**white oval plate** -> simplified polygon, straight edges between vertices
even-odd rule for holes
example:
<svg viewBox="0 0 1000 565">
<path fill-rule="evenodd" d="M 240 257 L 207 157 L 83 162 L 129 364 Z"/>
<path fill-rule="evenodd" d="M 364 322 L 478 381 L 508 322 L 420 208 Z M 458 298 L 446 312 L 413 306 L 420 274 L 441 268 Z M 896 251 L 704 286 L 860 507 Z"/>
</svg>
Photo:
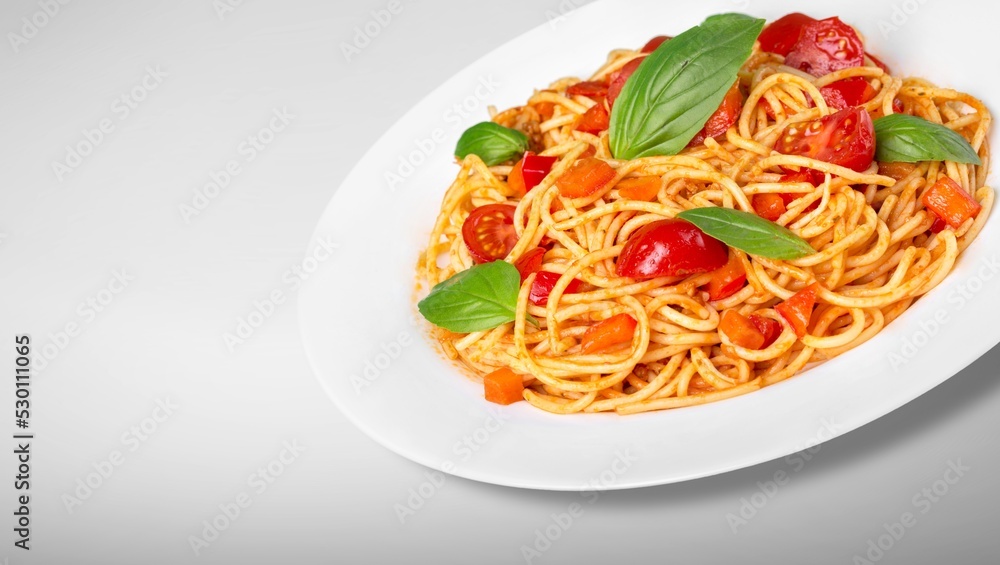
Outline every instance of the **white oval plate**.
<svg viewBox="0 0 1000 565">
<path fill-rule="evenodd" d="M 1000 342 L 1000 328 L 993 319 L 1000 306 L 998 254 L 993 247 L 1000 225 L 992 219 L 946 280 L 871 341 L 842 356 L 787 381 L 744 396 L 709 405 L 623 417 L 611 414 L 550 415 L 521 402 L 504 408 L 485 402 L 481 388 L 436 353 L 413 314 L 414 267 L 444 193 L 457 171 L 451 152 L 464 128 L 487 118 L 486 105 L 504 108 L 523 103 L 533 91 L 562 76 L 586 76 L 603 62 L 612 48 L 639 45 L 658 33 L 677 34 L 714 13 L 738 10 L 743 2 L 601 1 L 535 29 L 491 53 L 438 88 L 395 125 L 354 168 L 324 213 L 316 233 L 340 244 L 327 268 L 308 279 L 299 296 L 300 323 L 307 352 L 323 387 L 340 410 L 368 435 L 394 452 L 429 467 L 479 481 L 526 488 L 566 490 L 630 488 L 688 480 L 776 459 L 859 427 L 899 407 L 946 380 Z M 960 26 L 942 27 L 939 22 L 955 14 L 954 7 L 923 4 L 900 24 L 890 6 L 874 11 L 870 1 L 838 1 L 835 14 L 867 35 L 870 48 L 896 69 L 977 95 L 996 108 L 998 51 L 984 48 L 994 18 L 963 18 Z M 797 3 L 756 0 L 748 5 L 752 14 L 772 20 L 794 10 Z M 452 109 L 457 103 L 476 110 L 469 119 L 459 119 Z M 400 175 L 390 188 L 387 173 Z"/>
</svg>

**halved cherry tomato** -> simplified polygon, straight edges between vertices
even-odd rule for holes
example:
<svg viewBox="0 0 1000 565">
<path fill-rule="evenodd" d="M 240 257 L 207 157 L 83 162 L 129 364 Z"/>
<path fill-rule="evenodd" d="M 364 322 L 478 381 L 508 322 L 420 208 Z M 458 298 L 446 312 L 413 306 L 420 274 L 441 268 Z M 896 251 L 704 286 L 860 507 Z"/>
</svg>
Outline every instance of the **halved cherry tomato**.
<svg viewBox="0 0 1000 565">
<path fill-rule="evenodd" d="M 817 21 L 813 18 L 801 13 L 792 13 L 776 20 L 764 28 L 758 38 L 761 51 L 775 53 L 786 57 L 800 37 L 803 28 L 806 24 Z"/>
<path fill-rule="evenodd" d="M 543 264 L 543 260 L 546 249 L 543 247 L 536 247 L 525 252 L 514 264 L 520 273 L 520 277 L 522 282 L 531 274 L 538 272 Z"/>
<path fill-rule="evenodd" d="M 700 145 L 707 137 L 717 137 L 725 134 L 731 126 L 735 124 L 742 109 L 743 97 L 738 87 L 738 83 L 734 83 L 724 98 L 718 109 L 710 116 L 703 129 L 696 134 L 688 146 Z"/>
<path fill-rule="evenodd" d="M 609 106 L 613 108 L 615 102 L 625 85 L 627 81 L 634 73 L 638 69 L 645 57 L 639 57 L 628 62 L 621 68 L 610 75 L 610 84 L 608 89 L 607 98 Z"/>
<path fill-rule="evenodd" d="M 782 134 L 774 147 L 778 152 L 793 155 L 800 155 L 842 166 L 861 172 L 867 169 L 873 160 L 875 152 L 875 139 L 874 128 L 870 115 L 862 108 L 849 108 L 815 120 L 790 125 Z"/>
<path fill-rule="evenodd" d="M 529 293 L 529 301 L 536 306 L 546 306 L 550 293 L 561 276 L 560 274 L 547 271 L 539 271 L 536 276 Z M 581 286 L 581 282 L 574 278 L 569 284 L 563 294 L 571 294 L 577 292 Z"/>
<path fill-rule="evenodd" d="M 616 186 L 621 197 L 633 200 L 651 201 L 655 199 L 662 185 L 662 181 L 661 177 L 655 176 L 644 176 L 640 177 L 622 179 Z"/>
<path fill-rule="evenodd" d="M 562 197 L 577 198 L 589 196 L 601 190 L 614 180 L 617 173 L 608 163 L 600 159 L 590 157 L 578 160 L 578 161 L 556 180 L 556 184 Z"/>
<path fill-rule="evenodd" d="M 589 328 L 581 337 L 581 344 L 583 353 L 591 353 L 602 350 L 615 345 L 631 342 L 637 322 L 631 315 L 623 313 L 604 320 Z"/>
<path fill-rule="evenodd" d="M 483 380 L 484 386 L 484 394 L 487 401 L 503 405 L 508 405 L 518 401 L 523 400 L 523 378 L 519 375 L 513 372 L 510 368 L 505 367 L 496 370 L 485 376 Z"/>
<path fill-rule="evenodd" d="M 525 153 L 524 157 L 517 163 L 508 177 L 508 185 L 520 195 L 525 194 L 543 181 L 558 158 L 553 156 L 539 156 L 530 151 Z"/>
<path fill-rule="evenodd" d="M 608 86 L 605 82 L 589 81 L 585 81 L 574 84 L 568 87 L 566 93 L 568 97 L 577 96 L 583 96 L 601 102 L 606 98 L 608 91 Z"/>
<path fill-rule="evenodd" d="M 786 210 L 786 206 L 784 198 L 781 194 L 771 193 L 758 193 L 753 196 L 752 203 L 754 210 L 759 216 L 772 222 L 777 220 Z"/>
<path fill-rule="evenodd" d="M 818 283 L 814 283 L 797 292 L 788 299 L 774 307 L 777 312 L 792 326 L 799 338 L 803 337 L 806 333 L 819 288 Z"/>
<path fill-rule="evenodd" d="M 725 265 L 728 259 L 728 246 L 707 235 L 694 225 L 686 221 L 678 219 L 668 219 L 653 222 L 644 226 L 635 232 L 626 243 L 617 261 L 616 269 L 619 276 L 640 279 L 646 279 L 664 276 L 687 275 L 713 271 Z"/>
<path fill-rule="evenodd" d="M 463 223 L 462 232 L 464 241 L 475 263 L 486 263 L 505 258 L 516 244 L 518 239 L 513 223 L 514 213 L 517 207 L 507 204 L 489 204 L 474 209 Z"/>
<path fill-rule="evenodd" d="M 851 77 L 830 84 L 821 88 L 820 91 L 829 107 L 839 110 L 861 105 L 872 99 L 877 94 L 874 88 L 862 77 Z"/>
<path fill-rule="evenodd" d="M 780 335 L 782 331 L 782 326 L 780 322 L 760 315 L 752 314 L 749 318 L 750 322 L 764 335 L 764 342 L 760 348 L 765 348 L 773 344 Z"/>
<path fill-rule="evenodd" d="M 580 118 L 575 128 L 576 130 L 597 135 L 609 128 L 609 114 L 602 101 L 589 108 Z"/>
<path fill-rule="evenodd" d="M 648 42 L 644 45 L 640 51 L 643 53 L 651 53 L 657 49 L 660 45 L 673 38 L 670 36 L 665 36 L 661 35 L 653 38 Z"/>
<path fill-rule="evenodd" d="M 982 207 L 978 202 L 957 183 L 949 177 L 941 176 L 931 188 L 925 191 L 921 199 L 924 205 L 953 228 L 959 228 L 965 221 L 976 216 L 981 211 Z"/>
<path fill-rule="evenodd" d="M 710 300 L 720 300 L 728 297 L 734 294 L 743 288 L 747 280 L 746 273 L 742 263 L 736 253 L 730 252 L 728 261 L 724 266 L 712 273 L 712 277 L 707 286 Z"/>
<path fill-rule="evenodd" d="M 897 98 L 893 98 L 892 106 L 894 113 L 905 113 L 905 107 L 902 101 Z"/>
<path fill-rule="evenodd" d="M 735 310 L 730 309 L 725 311 L 719 324 L 719 331 L 723 333 L 736 345 L 748 349 L 759 349 L 765 341 L 765 337 L 749 319 Z"/>
<path fill-rule="evenodd" d="M 862 42 L 853 29 L 836 17 L 810 22 L 804 25 L 797 41 L 785 58 L 785 64 L 817 76 L 822 76 L 841 69 L 863 66 L 865 55 Z"/>
</svg>

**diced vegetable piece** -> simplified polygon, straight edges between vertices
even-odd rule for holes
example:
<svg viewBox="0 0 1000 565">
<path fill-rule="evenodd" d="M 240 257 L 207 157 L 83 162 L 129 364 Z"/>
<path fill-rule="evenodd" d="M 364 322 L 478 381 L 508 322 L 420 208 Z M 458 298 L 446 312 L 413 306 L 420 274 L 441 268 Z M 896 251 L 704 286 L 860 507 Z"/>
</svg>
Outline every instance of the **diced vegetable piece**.
<svg viewBox="0 0 1000 565">
<path fill-rule="evenodd" d="M 633 200 L 651 201 L 655 199 L 661 187 L 662 183 L 661 177 L 655 176 L 643 176 L 641 177 L 622 179 L 616 186 L 621 197 Z"/>
<path fill-rule="evenodd" d="M 761 217 L 770 221 L 776 221 L 786 210 L 785 202 L 781 194 L 771 193 L 758 193 L 753 196 L 752 203 L 755 212 Z"/>
<path fill-rule="evenodd" d="M 587 330 L 581 338 L 582 349 L 584 353 L 593 353 L 620 344 L 630 342 L 637 324 L 636 320 L 629 314 L 619 314 L 600 322 Z"/>
<path fill-rule="evenodd" d="M 497 404 L 508 405 L 523 400 L 523 391 L 524 389 L 523 380 L 521 376 L 513 372 L 510 368 L 505 367 L 496 370 L 485 376 L 483 381 L 486 400 Z"/>
<path fill-rule="evenodd" d="M 730 340 L 734 344 L 747 349 L 759 349 L 763 344 L 765 340 L 764 336 L 750 320 L 735 310 L 727 310 L 723 315 L 719 325 L 719 330 L 727 336 Z"/>
<path fill-rule="evenodd" d="M 605 188 L 615 177 L 617 173 L 608 163 L 600 159 L 590 157 L 579 160 L 568 170 L 555 181 L 562 196 L 570 198 L 577 198 L 589 196 Z"/>
<path fill-rule="evenodd" d="M 934 185 L 923 194 L 922 201 L 924 205 L 953 228 L 959 228 L 965 221 L 976 216 L 980 211 L 982 207 L 976 200 L 959 185 L 948 177 L 942 175 Z"/>
<path fill-rule="evenodd" d="M 743 265 L 738 256 L 735 252 L 730 250 L 728 262 L 722 267 L 712 273 L 712 278 L 707 286 L 710 300 L 720 300 L 728 297 L 734 294 L 743 288 L 746 282 L 747 278 Z"/>
<path fill-rule="evenodd" d="M 760 348 L 762 349 L 768 347 L 774 343 L 782 332 L 782 326 L 779 321 L 759 315 L 753 314 L 749 317 L 751 323 L 764 335 L 764 342 Z"/>
<path fill-rule="evenodd" d="M 806 334 L 819 288 L 818 283 L 814 283 L 797 292 L 787 300 L 775 306 L 775 310 L 792 326 L 795 331 L 797 336 L 801 338 Z"/>
</svg>

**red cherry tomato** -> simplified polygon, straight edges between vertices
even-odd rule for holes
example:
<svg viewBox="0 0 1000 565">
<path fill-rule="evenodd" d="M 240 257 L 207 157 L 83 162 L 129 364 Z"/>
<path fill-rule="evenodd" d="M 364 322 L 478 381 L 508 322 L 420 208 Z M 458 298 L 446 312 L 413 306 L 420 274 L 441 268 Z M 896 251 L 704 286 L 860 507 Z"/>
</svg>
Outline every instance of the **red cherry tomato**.
<svg viewBox="0 0 1000 565">
<path fill-rule="evenodd" d="M 610 123 L 610 116 L 602 100 L 589 109 L 580 117 L 575 129 L 582 132 L 598 135 L 602 132 L 608 130 Z"/>
<path fill-rule="evenodd" d="M 803 27 L 800 37 L 786 57 L 785 64 L 817 76 L 822 76 L 831 72 L 847 68 L 863 66 L 865 53 L 860 39 L 852 28 L 840 21 L 837 17 L 806 23 Z"/>
<path fill-rule="evenodd" d="M 861 105 L 869 101 L 877 94 L 874 88 L 863 77 L 853 77 L 830 83 L 819 90 L 827 104 L 832 108 L 840 110 Z"/>
<path fill-rule="evenodd" d="M 710 116 L 703 129 L 696 134 L 689 144 L 689 146 L 699 145 L 708 137 L 717 137 L 725 134 L 731 126 L 735 124 L 742 109 L 743 98 L 738 86 L 735 82 L 726 95 L 718 109 Z"/>
<path fill-rule="evenodd" d="M 640 279 L 646 279 L 664 276 L 686 275 L 713 271 L 722 267 L 728 260 L 728 246 L 707 235 L 694 225 L 686 221 L 678 219 L 668 219 L 650 223 L 636 231 L 628 240 L 618 259 L 616 268 L 618 276 Z"/>
<path fill-rule="evenodd" d="M 561 276 L 560 274 L 546 271 L 539 271 L 536 276 L 529 293 L 529 301 L 536 306 L 546 306 L 550 293 Z M 563 294 L 571 294 L 576 292 L 580 289 L 581 282 L 574 278 L 567 287 Z"/>
<path fill-rule="evenodd" d="M 867 169 L 873 160 L 875 151 L 875 139 L 873 123 L 867 111 L 861 108 L 849 108 L 816 120 L 794 124 L 786 128 L 774 147 L 780 153 L 803 156 L 849 168 L 859 172 Z"/>
<path fill-rule="evenodd" d="M 466 219 L 462 227 L 463 239 L 472 257 L 477 264 L 490 262 L 505 258 L 516 244 L 518 239 L 513 223 L 514 213 L 517 207 L 507 204 L 490 204 L 475 208 Z"/>
<path fill-rule="evenodd" d="M 775 53 L 786 57 L 800 37 L 803 27 L 807 24 L 817 20 L 801 13 L 791 13 L 773 22 L 765 27 L 759 37 L 761 51 Z"/>
<path fill-rule="evenodd" d="M 508 178 L 508 185 L 521 195 L 525 194 L 533 188 L 542 182 L 558 159 L 557 157 L 539 156 L 530 151 L 525 153 L 524 157 L 515 166 Z"/>
<path fill-rule="evenodd" d="M 713 272 L 712 277 L 707 286 L 707 290 L 709 294 L 709 300 L 720 300 L 729 297 L 742 289 L 746 283 L 747 277 L 741 261 L 735 253 L 730 253 L 727 263 L 721 268 Z"/>
<path fill-rule="evenodd" d="M 750 321 L 763 335 L 765 339 L 763 344 L 759 347 L 762 349 L 770 346 L 780 335 L 783 329 L 781 323 L 770 318 L 754 314 L 749 316 Z"/>
<path fill-rule="evenodd" d="M 587 81 L 583 81 L 575 84 L 567 88 L 566 94 L 570 97 L 575 96 L 583 96 L 601 102 L 606 98 L 608 91 L 608 86 L 605 82 Z"/>
<path fill-rule="evenodd" d="M 610 83 L 607 95 L 607 100 L 610 107 L 613 107 L 615 101 L 620 94 L 625 85 L 627 80 L 631 77 L 646 57 L 639 57 L 628 62 L 620 69 L 614 72 L 610 76 Z"/>
<path fill-rule="evenodd" d="M 773 193 L 760 193 L 754 195 L 752 199 L 752 205 L 756 213 L 763 218 L 773 222 L 779 219 L 786 211 L 786 205 L 784 195 Z"/>
<path fill-rule="evenodd" d="M 646 43 L 640 51 L 643 53 L 651 53 L 657 49 L 660 45 L 673 38 L 670 36 L 656 36 Z"/>
<path fill-rule="evenodd" d="M 538 272 L 541 268 L 546 250 L 544 247 L 536 247 L 524 253 L 514 264 L 520 273 L 520 277 L 522 282 L 531 274 Z"/>
<path fill-rule="evenodd" d="M 801 338 L 806 334 L 819 289 L 818 283 L 814 283 L 797 292 L 788 299 L 783 302 L 776 305 L 775 310 L 792 326 L 795 331 L 797 336 Z"/>
</svg>

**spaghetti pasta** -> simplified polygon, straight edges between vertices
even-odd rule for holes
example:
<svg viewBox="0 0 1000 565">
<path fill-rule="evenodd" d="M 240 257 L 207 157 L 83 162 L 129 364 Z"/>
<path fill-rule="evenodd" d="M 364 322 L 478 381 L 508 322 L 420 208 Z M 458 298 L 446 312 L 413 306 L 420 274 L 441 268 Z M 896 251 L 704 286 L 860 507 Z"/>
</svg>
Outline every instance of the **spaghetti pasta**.
<svg viewBox="0 0 1000 565">
<path fill-rule="evenodd" d="M 504 259 L 513 264 L 535 248 L 544 248 L 540 266 L 521 283 L 514 320 L 483 332 L 455 333 L 437 327 L 431 331 L 445 353 L 479 378 L 504 367 L 524 376 L 524 399 L 537 408 L 558 414 L 610 411 L 627 414 L 695 405 L 732 398 L 779 382 L 868 341 L 949 274 L 960 255 L 981 230 L 994 202 L 993 190 L 986 185 L 991 117 L 983 103 L 970 95 L 938 87 L 922 79 L 895 77 L 873 60 L 816 77 L 789 66 L 782 55 L 761 50 L 759 42 L 736 76 L 742 102 L 732 124 L 722 135 L 706 137 L 675 155 L 614 159 L 607 131 L 580 131 L 586 115 L 609 101 L 575 93 L 583 83 L 608 85 L 614 74 L 644 53 L 616 49 L 587 82 L 567 77 L 534 94 L 525 105 L 498 112 L 491 108 L 492 122 L 525 133 L 538 156 L 556 158 L 550 172 L 525 194 L 512 187 L 513 164 L 488 165 L 474 153 L 461 160 L 458 176 L 447 191 L 418 267 L 419 278 L 433 286 L 477 264 L 463 238 L 463 227 L 473 210 L 493 203 L 515 205 L 512 222 L 516 240 Z M 772 220 L 808 242 L 814 253 L 783 261 L 730 248 L 730 268 L 744 273 L 746 281 L 724 296 L 712 297 L 708 290 L 714 271 L 639 279 L 618 276 L 616 265 L 629 239 L 647 226 L 695 208 L 722 207 L 757 213 L 766 196 L 782 197 Z M 873 162 L 861 171 L 812 157 L 775 151 L 789 130 L 837 113 L 826 87 L 848 79 L 862 80 L 872 90 L 859 107 L 875 118 L 901 112 L 942 125 L 964 137 L 983 162 L 979 165 L 942 161 L 907 163 Z M 946 177 L 983 209 L 957 227 L 943 226 L 922 199 L 926 192 Z M 603 160 L 614 176 L 594 194 L 568 198 L 557 184 L 581 159 Z M 623 313 L 636 322 L 629 339 L 596 351 L 584 352 L 585 333 Z M 768 343 L 749 348 L 721 327 L 730 311 L 775 331 Z M 806 314 L 806 332 L 800 336 L 779 305 L 807 288 L 815 288 L 816 310 Z M 532 301 L 532 290 L 542 272 L 553 273 L 553 283 L 543 306 Z M 641 189 L 652 192 L 646 200 L 634 197 Z"/>
</svg>

